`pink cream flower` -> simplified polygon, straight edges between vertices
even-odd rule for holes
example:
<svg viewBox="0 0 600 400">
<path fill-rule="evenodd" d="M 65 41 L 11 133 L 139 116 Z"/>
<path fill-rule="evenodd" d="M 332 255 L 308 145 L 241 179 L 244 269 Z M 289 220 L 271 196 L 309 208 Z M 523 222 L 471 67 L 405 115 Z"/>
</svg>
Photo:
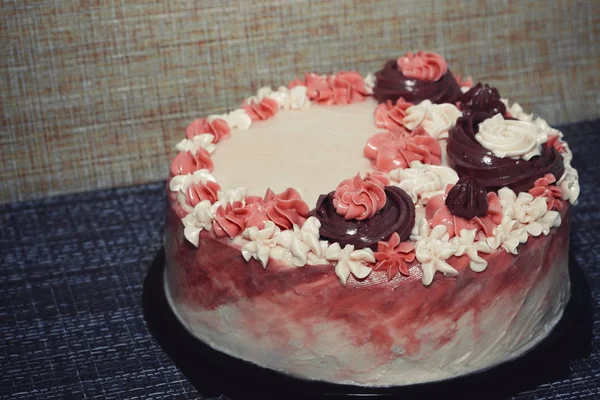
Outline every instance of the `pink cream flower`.
<svg viewBox="0 0 600 400">
<path fill-rule="evenodd" d="M 448 70 L 447 64 L 443 57 L 437 53 L 420 51 L 416 54 L 410 52 L 398 59 L 397 63 L 404 76 L 425 81 L 438 81 Z"/>
<path fill-rule="evenodd" d="M 195 172 L 200 169 L 207 169 L 212 172 L 214 166 L 209 154 L 204 148 L 200 148 L 194 153 L 188 152 L 180 152 L 174 159 L 171 165 L 171 173 L 174 175 L 182 175 Z"/>
<path fill-rule="evenodd" d="M 389 182 L 385 176 L 381 175 L 372 175 L 368 174 L 364 179 L 358 174 L 353 178 L 344 180 L 338 186 L 335 191 L 333 199 L 333 204 L 338 215 L 343 216 L 345 220 L 364 220 L 373 217 L 386 203 L 386 195 L 384 189 L 385 184 Z"/>
<path fill-rule="evenodd" d="M 410 275 L 407 264 L 415 260 L 414 244 L 410 242 L 401 242 L 398 233 L 394 232 L 387 242 L 382 241 L 378 242 L 377 251 L 373 254 L 377 262 L 373 270 L 383 270 L 387 272 L 388 280 L 391 281 L 398 272 L 406 277 Z"/>
<path fill-rule="evenodd" d="M 561 188 L 557 186 L 552 184 L 556 182 L 556 178 L 551 174 L 547 174 L 543 177 L 538 179 L 534 182 L 534 187 L 529 190 L 529 194 L 533 195 L 535 197 L 545 197 L 547 200 L 547 204 L 548 210 L 554 209 L 560 211 L 563 207 L 563 203 L 559 200 L 562 196 Z"/>
<path fill-rule="evenodd" d="M 307 97 L 312 101 L 322 105 L 340 105 L 353 103 L 363 101 L 367 95 L 363 77 L 358 72 L 350 71 L 343 71 L 333 75 L 327 75 L 325 76 L 312 73 L 306 73 L 304 81 L 297 78 L 290 82 L 288 86 L 291 89 L 297 86 L 307 86 Z"/>
<path fill-rule="evenodd" d="M 330 79 L 330 83 L 333 89 L 335 104 L 341 105 L 354 103 L 363 101 L 367 95 L 363 77 L 358 72 L 350 71 L 344 71 L 336 74 Z"/>
<path fill-rule="evenodd" d="M 218 199 L 218 191 L 222 188 L 215 182 L 211 181 L 207 181 L 206 183 L 201 182 L 195 183 L 190 184 L 187 189 L 185 195 L 187 204 L 194 207 L 200 202 L 204 200 L 209 200 L 211 204 L 215 203 Z"/>
<path fill-rule="evenodd" d="M 226 235 L 232 238 L 238 235 L 247 228 L 253 226 L 263 229 L 267 221 L 271 221 L 282 230 L 286 230 L 290 229 L 295 225 L 302 226 L 304 222 L 308 217 L 309 209 L 308 205 L 302 200 L 298 192 L 294 188 L 289 188 L 279 194 L 275 194 L 271 189 L 267 189 L 265 196 L 262 198 L 258 196 L 246 196 L 244 205 L 240 202 L 236 202 L 232 205 L 228 204 L 224 206 L 220 206 L 216 211 L 213 225 L 213 229 L 217 237 L 223 237 Z"/>
<path fill-rule="evenodd" d="M 367 158 L 371 159 L 374 166 L 378 171 L 387 172 L 399 168 L 409 168 L 411 161 L 419 161 L 425 164 L 441 165 L 441 148 L 439 142 L 428 134 L 421 126 L 414 131 L 410 133 L 404 129 L 398 129 L 394 131 L 374 134 L 368 141 L 364 149 L 364 153 Z"/>
<path fill-rule="evenodd" d="M 453 185 L 447 185 L 446 194 L 435 195 L 427 202 L 426 209 L 426 219 L 428 220 L 430 227 L 434 228 L 439 225 L 446 225 L 450 237 L 458 236 L 461 230 L 465 229 L 469 230 L 476 229 L 483 232 L 488 237 L 493 236 L 493 229 L 502 221 L 502 208 L 497 194 L 493 192 L 487 193 L 488 207 L 488 211 L 485 216 L 466 219 L 452 214 L 445 203 L 446 196 Z"/>
<path fill-rule="evenodd" d="M 407 102 L 402 98 L 399 98 L 394 106 L 390 99 L 386 103 L 382 103 L 377 106 L 374 113 L 375 125 L 379 128 L 385 129 L 390 131 L 401 130 L 405 128 L 403 121 L 406 116 L 406 110 L 414 104 Z"/>
<path fill-rule="evenodd" d="M 259 103 L 245 104 L 242 106 L 247 113 L 253 121 L 264 120 L 268 119 L 272 117 L 277 113 L 279 109 L 279 105 L 276 100 L 270 98 L 264 97 Z"/>
<path fill-rule="evenodd" d="M 186 135 L 187 139 L 191 139 L 195 136 L 202 134 L 211 134 L 214 136 L 213 143 L 217 143 L 221 140 L 230 136 L 230 129 L 228 123 L 224 120 L 220 118 L 215 118 L 209 123 L 206 118 L 196 118 L 186 129 Z"/>
</svg>

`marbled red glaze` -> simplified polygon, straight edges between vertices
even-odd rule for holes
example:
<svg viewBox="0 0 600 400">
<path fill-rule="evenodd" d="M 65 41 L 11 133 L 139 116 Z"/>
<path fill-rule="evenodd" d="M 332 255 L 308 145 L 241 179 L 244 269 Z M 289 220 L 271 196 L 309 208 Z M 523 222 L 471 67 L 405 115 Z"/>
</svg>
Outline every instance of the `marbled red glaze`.
<svg viewBox="0 0 600 400">
<path fill-rule="evenodd" d="M 182 318 L 193 327 L 200 327 L 217 332 L 221 329 L 239 331 L 253 343 L 267 342 L 270 351 L 282 357 L 293 353 L 289 344 L 299 342 L 302 348 L 322 347 L 325 335 L 314 326 L 332 325 L 332 332 L 341 329 L 342 337 L 336 336 L 337 353 L 368 350 L 369 366 L 344 365 L 328 380 L 362 382 L 357 376 L 369 376 L 389 364 L 408 360 L 412 363 L 427 363 L 428 354 L 434 361 L 447 346 L 466 334 L 475 341 L 494 342 L 494 329 L 484 322 L 492 311 L 499 331 L 517 329 L 510 321 L 517 320 L 531 293 L 531 299 L 539 300 L 538 290 L 542 291 L 547 304 L 539 306 L 542 319 L 546 309 L 557 309 L 554 299 L 567 283 L 567 258 L 569 243 L 570 207 L 566 204 L 562 212 L 563 224 L 546 237 L 530 238 L 528 243 L 519 247 L 518 257 L 502 251 L 485 256 L 489 264 L 486 271 L 478 274 L 469 269 L 467 257 L 453 258 L 449 261 L 461 274 L 454 279 L 437 273 L 432 286 L 421 285 L 420 269 L 411 263 L 409 278 L 398 274 L 390 282 L 385 271 L 375 271 L 361 283 L 351 277 L 346 287 L 341 286 L 331 265 L 309 266 L 303 268 L 285 267 L 272 260 L 265 270 L 254 260 L 247 263 L 242 259 L 239 249 L 203 231 L 198 249 L 185 241 L 180 220 L 172 210 L 168 214 L 165 240 L 170 294 Z M 239 344 L 212 343 L 215 347 L 231 346 L 239 357 L 252 359 L 252 346 L 245 348 Z M 219 315 L 224 310 L 234 310 L 235 318 L 224 323 Z M 522 334 L 513 332 L 509 336 L 518 350 Z M 433 327 L 428 336 L 422 333 L 427 326 Z M 546 285 L 551 289 L 537 288 L 538 283 Z M 269 367 L 279 367 L 260 360 Z M 480 368 L 491 362 L 485 359 Z M 393 350 L 401 349 L 401 355 Z"/>
</svg>

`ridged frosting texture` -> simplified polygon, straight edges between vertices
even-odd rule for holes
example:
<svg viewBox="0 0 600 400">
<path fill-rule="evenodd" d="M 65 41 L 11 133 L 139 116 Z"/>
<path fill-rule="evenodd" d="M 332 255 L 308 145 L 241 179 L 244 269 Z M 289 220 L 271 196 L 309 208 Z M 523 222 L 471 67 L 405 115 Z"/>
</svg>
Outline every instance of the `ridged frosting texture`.
<svg viewBox="0 0 600 400">
<path fill-rule="evenodd" d="M 439 54 L 432 52 L 419 51 L 416 54 L 409 52 L 397 60 L 398 69 L 402 72 L 404 76 L 424 81 L 436 81 L 446 74 L 448 70 L 447 64 L 444 58 Z"/>
<path fill-rule="evenodd" d="M 397 101 L 401 97 L 405 100 L 412 103 L 418 103 L 424 100 L 429 100 L 434 103 L 450 103 L 454 104 L 459 100 L 462 93 L 461 88 L 448 68 L 436 81 L 429 80 L 425 80 L 405 75 L 398 64 L 398 60 L 390 60 L 385 63 L 384 68 L 375 73 L 376 81 L 373 89 L 373 93 L 378 102 L 384 103 L 389 100 L 393 102 Z M 423 73 L 418 73 L 416 68 L 408 68 L 409 74 L 428 78 L 437 76 L 438 72 L 436 68 L 435 74 Z"/>
<path fill-rule="evenodd" d="M 310 213 L 320 220 L 321 226 L 320 234 L 322 239 L 338 243 L 343 246 L 352 244 L 357 250 L 367 247 L 376 248 L 377 242 L 386 240 L 395 232 L 399 234 L 402 240 L 406 240 L 409 236 L 415 221 L 415 208 L 409 195 L 403 190 L 394 186 L 385 186 L 386 204 L 373 217 L 363 220 L 348 220 L 339 215 L 334 204 L 335 192 L 320 196 L 316 208 Z"/>
<path fill-rule="evenodd" d="M 450 130 L 447 148 L 447 153 L 452 167 L 461 175 L 472 175 L 488 190 L 496 191 L 503 187 L 508 187 L 517 192 L 526 191 L 533 187 L 535 181 L 549 173 L 560 178 L 564 171 L 563 158 L 555 148 L 544 145 L 538 145 L 537 137 L 532 134 L 528 140 L 524 141 L 514 132 L 505 132 L 513 128 L 506 128 L 505 122 L 511 122 L 506 120 L 499 114 L 495 116 L 487 113 L 478 112 L 458 118 L 455 126 Z M 493 123 L 484 135 L 484 142 L 506 157 L 501 157 L 495 154 L 493 150 L 484 147 L 476 137 L 480 129 L 480 124 L 492 118 L 502 119 L 500 128 Z M 519 154 L 525 155 L 533 151 L 539 151 L 539 156 L 534 156 L 528 159 L 510 157 Z M 494 143 L 503 138 L 514 144 L 494 147 Z"/>
<path fill-rule="evenodd" d="M 548 139 L 546 132 L 538 128 L 535 124 L 528 121 L 514 120 L 506 120 L 501 114 L 497 114 L 479 124 L 479 130 L 475 137 L 480 144 L 487 149 L 492 151 L 495 156 L 502 158 L 510 157 L 516 159 L 520 158 L 528 160 L 541 154 L 542 146 Z"/>
<path fill-rule="evenodd" d="M 386 197 L 384 187 L 389 181 L 385 176 L 380 174 L 374 175 L 369 174 L 363 179 L 358 173 L 354 178 L 348 179 L 341 182 L 334 192 L 333 203 L 337 213 L 346 220 L 350 220 L 355 219 L 361 221 L 373 217 L 377 212 L 383 208 L 386 203 Z"/>
</svg>

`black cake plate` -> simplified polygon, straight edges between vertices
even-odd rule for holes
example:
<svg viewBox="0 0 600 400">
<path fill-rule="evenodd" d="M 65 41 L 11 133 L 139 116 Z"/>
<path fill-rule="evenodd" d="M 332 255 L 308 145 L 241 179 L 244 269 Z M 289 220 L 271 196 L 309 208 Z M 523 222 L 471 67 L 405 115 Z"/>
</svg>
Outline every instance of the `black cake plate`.
<svg viewBox="0 0 600 400">
<path fill-rule="evenodd" d="M 165 266 L 164 249 L 156 255 L 144 282 L 143 299 L 144 316 L 150 331 L 162 348 L 203 396 L 228 396 L 233 399 L 246 398 L 290 398 L 354 396 L 369 397 L 392 397 L 404 399 L 439 398 L 484 399 L 502 399 L 545 383 L 559 380 L 569 375 L 569 360 L 583 358 L 590 354 L 592 333 L 592 302 L 588 284 L 574 257 L 570 257 L 571 296 L 562 318 L 545 339 L 523 356 L 488 369 L 446 380 L 406 386 L 368 387 L 338 384 L 300 379 L 235 358 L 213 349 L 190 334 L 172 311 L 164 292 L 164 270 Z"/>
</svg>

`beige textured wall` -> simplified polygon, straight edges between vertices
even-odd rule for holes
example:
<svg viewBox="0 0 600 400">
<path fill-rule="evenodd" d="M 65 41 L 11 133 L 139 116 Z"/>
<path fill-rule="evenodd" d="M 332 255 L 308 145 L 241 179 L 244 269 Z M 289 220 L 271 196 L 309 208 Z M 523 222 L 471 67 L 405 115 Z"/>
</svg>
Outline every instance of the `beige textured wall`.
<svg viewBox="0 0 600 400">
<path fill-rule="evenodd" d="M 416 49 L 432 49 L 444 54 L 453 71 L 495 84 L 504 96 L 509 96 L 556 124 L 599 117 L 600 1 L 489 1 L 397 0 L 375 1 L 348 0 L 294 1 L 273 0 L 253 1 L 115 0 L 3 0 L 2 4 L 0 58 L 2 105 L 0 191 L 0 202 L 25 199 L 53 194 L 165 179 L 174 143 L 183 136 L 186 124 L 196 117 L 232 108 L 263 84 L 279 85 L 306 71 L 328 72 L 340 69 L 356 69 L 364 73 L 378 69 L 385 59 Z"/>
</svg>

